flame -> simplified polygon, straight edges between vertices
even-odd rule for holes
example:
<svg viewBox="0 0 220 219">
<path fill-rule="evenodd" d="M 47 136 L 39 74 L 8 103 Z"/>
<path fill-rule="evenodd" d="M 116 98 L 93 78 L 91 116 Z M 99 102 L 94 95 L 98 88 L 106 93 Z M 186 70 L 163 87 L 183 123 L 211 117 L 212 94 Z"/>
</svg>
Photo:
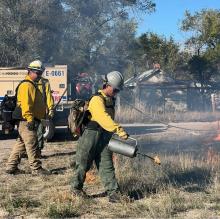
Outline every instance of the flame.
<svg viewBox="0 0 220 219">
<path fill-rule="evenodd" d="M 154 163 L 160 165 L 161 163 L 160 158 L 157 156 L 155 156 L 154 159 Z"/>
<path fill-rule="evenodd" d="M 217 128 L 218 132 L 217 136 L 215 136 L 213 140 L 216 141 L 220 141 L 220 132 L 219 119 L 217 122 Z"/>
<path fill-rule="evenodd" d="M 220 133 L 216 134 L 218 135 L 212 140 L 216 141 L 220 141 Z"/>
<path fill-rule="evenodd" d="M 86 180 L 85 178 L 86 183 L 90 184 L 94 184 L 97 180 L 98 176 L 97 177 L 95 169 L 93 166 L 92 169 L 89 170 L 86 174 Z"/>
</svg>

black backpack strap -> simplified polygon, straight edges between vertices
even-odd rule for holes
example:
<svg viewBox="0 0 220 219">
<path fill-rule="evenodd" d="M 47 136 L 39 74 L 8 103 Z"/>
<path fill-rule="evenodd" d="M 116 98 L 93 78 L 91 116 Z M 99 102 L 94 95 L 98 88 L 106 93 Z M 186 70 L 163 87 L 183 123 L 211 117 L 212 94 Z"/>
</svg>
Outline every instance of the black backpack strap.
<svg viewBox="0 0 220 219">
<path fill-rule="evenodd" d="M 89 101 L 95 96 L 97 96 L 101 97 L 104 101 L 105 102 L 106 101 L 104 96 L 99 92 L 96 92 L 96 93 L 92 95 L 89 99 Z"/>
<path fill-rule="evenodd" d="M 26 80 L 22 80 L 18 85 L 15 90 L 15 96 L 17 99 L 17 93 L 19 88 L 22 83 L 27 82 L 31 83 L 35 88 L 36 90 L 37 88 L 37 87 L 35 83 L 29 80 L 25 79 Z"/>
<path fill-rule="evenodd" d="M 90 99 L 90 101 L 93 96 L 98 96 L 102 98 L 105 104 L 105 107 L 108 108 L 114 108 L 115 106 L 116 98 L 114 97 L 112 97 L 113 105 L 111 106 L 107 106 L 106 104 L 106 100 L 104 96 L 99 92 L 97 92 L 97 93 L 93 95 Z"/>
<path fill-rule="evenodd" d="M 46 90 L 46 86 L 47 80 L 46 80 L 42 78 L 42 89 L 43 93 L 42 91 L 43 100 L 46 105 L 47 102 Z"/>
<path fill-rule="evenodd" d="M 97 122 L 89 120 L 90 119 L 87 119 L 86 124 L 87 129 L 98 130 L 100 130 L 101 132 L 102 128 Z M 98 96 L 102 98 L 105 104 L 106 101 L 104 96 L 99 92 L 96 93 L 90 97 L 89 102 L 94 96 Z"/>
</svg>

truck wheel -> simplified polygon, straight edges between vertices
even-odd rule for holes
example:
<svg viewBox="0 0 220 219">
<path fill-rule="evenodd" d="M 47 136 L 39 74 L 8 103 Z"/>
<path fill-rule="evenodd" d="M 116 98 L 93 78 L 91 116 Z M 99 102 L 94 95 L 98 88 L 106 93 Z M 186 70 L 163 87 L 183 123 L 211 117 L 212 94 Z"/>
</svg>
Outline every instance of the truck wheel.
<svg viewBox="0 0 220 219">
<path fill-rule="evenodd" d="M 45 126 L 44 136 L 43 134 L 43 136 L 46 141 L 47 139 L 47 141 L 52 139 L 54 135 L 55 129 L 55 127 L 52 120 L 51 120 L 47 121 L 47 122 Z"/>
</svg>

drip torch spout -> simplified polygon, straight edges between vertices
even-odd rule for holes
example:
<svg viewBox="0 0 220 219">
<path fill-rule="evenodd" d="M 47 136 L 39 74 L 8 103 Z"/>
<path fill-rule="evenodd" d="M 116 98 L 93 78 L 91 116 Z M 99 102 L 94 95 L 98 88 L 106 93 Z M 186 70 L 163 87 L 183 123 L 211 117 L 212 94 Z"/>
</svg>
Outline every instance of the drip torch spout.
<svg viewBox="0 0 220 219">
<path fill-rule="evenodd" d="M 132 158 L 136 157 L 138 154 L 143 156 L 146 157 L 150 158 L 155 164 L 160 165 L 161 163 L 160 158 L 158 156 L 152 157 L 146 154 L 139 152 L 138 149 L 137 140 L 134 138 L 129 137 L 129 139 L 133 141 L 133 145 L 127 143 L 123 141 L 113 138 L 109 141 L 108 148 L 111 151 L 115 153 L 116 153 Z"/>
<path fill-rule="evenodd" d="M 153 157 L 146 154 L 145 154 L 138 152 L 137 153 L 137 154 L 142 155 L 142 156 L 150 158 L 155 164 L 160 165 L 161 165 L 161 162 L 159 157 L 157 156 Z"/>
</svg>

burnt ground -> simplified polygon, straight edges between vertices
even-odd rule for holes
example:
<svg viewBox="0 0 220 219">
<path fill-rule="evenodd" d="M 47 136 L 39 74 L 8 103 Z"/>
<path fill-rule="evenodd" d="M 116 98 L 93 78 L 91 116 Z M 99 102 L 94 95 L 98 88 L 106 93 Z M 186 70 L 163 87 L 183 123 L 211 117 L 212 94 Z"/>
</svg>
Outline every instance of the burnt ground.
<svg viewBox="0 0 220 219">
<path fill-rule="evenodd" d="M 138 142 L 138 147 L 140 152 L 155 154 L 174 154 L 185 153 L 192 154 L 201 155 L 201 153 L 205 152 L 211 147 L 214 149 L 219 150 L 220 141 L 216 141 L 215 138 L 220 132 L 218 125 L 218 122 L 192 122 L 188 123 L 170 123 L 168 127 L 161 125 L 157 124 L 152 130 L 150 129 L 146 130 L 146 132 L 141 134 L 136 133 L 133 137 L 137 138 Z"/>
<path fill-rule="evenodd" d="M 219 151 L 220 141 L 216 141 L 215 138 L 220 132 L 219 126 L 219 122 L 215 122 L 198 122 L 176 123 L 170 123 L 168 127 L 162 124 L 155 124 L 146 126 L 142 125 L 144 124 L 131 127 L 125 127 L 128 132 L 133 137 L 137 139 L 138 143 L 138 151 L 144 153 L 154 156 L 155 155 L 167 155 L 188 154 L 195 156 L 202 156 L 207 153 L 210 148 L 213 150 Z"/>
</svg>

